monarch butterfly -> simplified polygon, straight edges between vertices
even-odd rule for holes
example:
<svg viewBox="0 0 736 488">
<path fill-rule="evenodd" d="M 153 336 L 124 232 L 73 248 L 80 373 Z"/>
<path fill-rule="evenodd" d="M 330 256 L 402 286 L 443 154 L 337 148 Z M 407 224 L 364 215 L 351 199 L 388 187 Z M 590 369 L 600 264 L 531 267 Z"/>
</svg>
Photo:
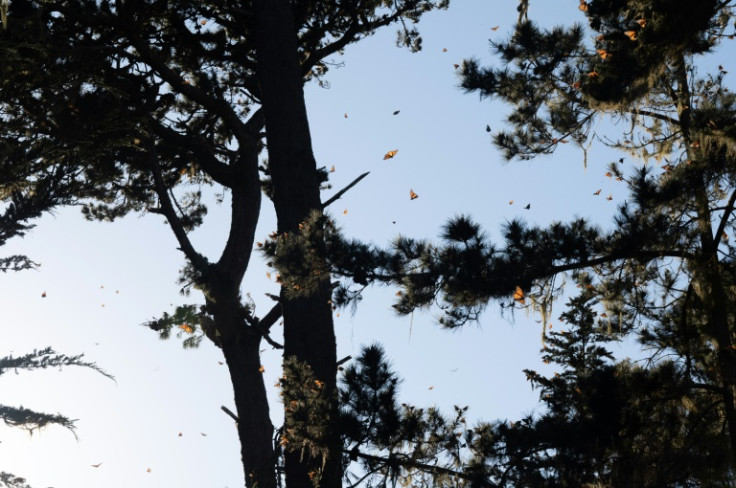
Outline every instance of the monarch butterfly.
<svg viewBox="0 0 736 488">
<path fill-rule="evenodd" d="M 583 0 L 580 1 L 579 10 L 580 10 L 587 13 L 589 5 Z"/>
<path fill-rule="evenodd" d="M 330 171 L 331 172 L 335 172 L 336 170 L 334 165 L 332 165 Z"/>
<path fill-rule="evenodd" d="M 496 31 L 498 30 L 500 26 L 498 25 L 496 26 L 491 28 L 492 31 Z"/>
<path fill-rule="evenodd" d="M 637 32 L 633 30 L 628 30 L 623 33 L 632 41 L 635 41 L 637 38 Z"/>
<path fill-rule="evenodd" d="M 385 160 L 393 158 L 397 153 L 398 151 L 398 149 L 394 150 L 389 151 L 385 154 L 383 159 Z"/>
<path fill-rule="evenodd" d="M 411 188 L 410 190 L 410 200 L 414 200 L 414 199 L 418 198 L 418 194 L 416 194 Z"/>
<path fill-rule="evenodd" d="M 193 333 L 194 329 L 189 325 L 187 324 L 183 324 L 179 325 L 179 328 L 188 333 Z"/>
<path fill-rule="evenodd" d="M 610 195 L 606 198 L 606 200 L 611 201 L 612 199 L 612 194 L 608 194 Z"/>
<path fill-rule="evenodd" d="M 601 58 L 605 60 L 606 58 L 610 56 L 610 55 L 606 50 L 600 49 L 596 51 L 597 52 Z"/>
<path fill-rule="evenodd" d="M 602 190 L 600 189 L 598 190 L 597 191 L 592 194 L 594 195 L 600 195 L 600 194 Z"/>
<path fill-rule="evenodd" d="M 260 373 L 264 373 L 265 371 L 265 367 L 262 365 L 261 365 L 258 370 Z"/>
<path fill-rule="evenodd" d="M 515 291 L 513 295 L 513 299 L 523 305 L 525 302 L 524 293 L 521 287 L 517 286 L 516 287 Z"/>
</svg>

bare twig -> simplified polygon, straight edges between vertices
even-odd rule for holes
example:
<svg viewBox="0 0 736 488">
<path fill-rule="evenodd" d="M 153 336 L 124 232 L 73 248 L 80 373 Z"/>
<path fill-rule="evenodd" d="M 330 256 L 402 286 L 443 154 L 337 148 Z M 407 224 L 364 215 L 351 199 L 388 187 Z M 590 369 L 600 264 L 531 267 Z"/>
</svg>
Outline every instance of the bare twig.
<svg viewBox="0 0 736 488">
<path fill-rule="evenodd" d="M 322 210 L 328 206 L 333 203 L 340 198 L 345 193 L 354 186 L 365 177 L 371 173 L 367 172 L 361 175 L 354 180 L 348 185 L 346 187 L 339 191 L 332 197 L 322 204 Z"/>
</svg>

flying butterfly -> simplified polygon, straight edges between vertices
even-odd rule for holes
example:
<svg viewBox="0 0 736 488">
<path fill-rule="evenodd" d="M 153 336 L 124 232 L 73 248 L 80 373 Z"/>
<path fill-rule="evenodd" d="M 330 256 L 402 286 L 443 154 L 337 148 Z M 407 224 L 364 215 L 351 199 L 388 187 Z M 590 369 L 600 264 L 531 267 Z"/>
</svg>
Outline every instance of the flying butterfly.
<svg viewBox="0 0 736 488">
<path fill-rule="evenodd" d="M 517 285 L 515 291 L 513 295 L 513 299 L 523 305 L 525 304 L 525 299 L 523 290 L 518 286 Z"/>
<path fill-rule="evenodd" d="M 493 31 L 497 31 L 498 30 L 500 26 L 498 25 L 494 27 L 491 27 L 492 32 Z"/>
<path fill-rule="evenodd" d="M 602 190 L 603 189 L 601 189 L 597 190 L 597 191 L 592 194 L 594 195 L 600 195 L 600 194 Z"/>
<path fill-rule="evenodd" d="M 629 30 L 624 32 L 624 34 L 632 41 L 636 41 L 637 39 L 637 32 L 633 30 Z"/>
<path fill-rule="evenodd" d="M 411 188 L 410 190 L 410 200 L 414 200 L 414 199 L 418 198 L 418 194 L 416 194 Z"/>
<path fill-rule="evenodd" d="M 398 152 L 398 148 L 394 150 L 389 151 L 384 155 L 383 159 L 385 160 L 393 158 L 397 153 Z"/>
</svg>

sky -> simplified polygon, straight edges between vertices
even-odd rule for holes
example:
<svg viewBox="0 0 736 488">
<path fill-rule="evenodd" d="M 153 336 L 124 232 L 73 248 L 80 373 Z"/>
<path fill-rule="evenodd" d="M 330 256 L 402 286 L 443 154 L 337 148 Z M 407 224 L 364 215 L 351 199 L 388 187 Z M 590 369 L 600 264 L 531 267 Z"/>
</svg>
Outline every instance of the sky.
<svg viewBox="0 0 736 488">
<path fill-rule="evenodd" d="M 25 477 L 34 488 L 161 487 L 238 487 L 244 485 L 239 444 L 233 421 L 219 409 L 223 405 L 234 410 L 232 390 L 220 351 L 205 339 L 199 349 L 183 349 L 179 338 L 163 341 L 141 324 L 182 303 L 202 303 L 195 290 L 189 298 L 180 294 L 176 279 L 184 261 L 170 230 L 158 215 L 133 215 L 112 223 L 85 222 L 78 208 L 66 208 L 43 217 L 24 239 L 16 239 L 0 250 L 0 255 L 23 253 L 42 264 L 38 269 L 0 276 L 0 355 L 19 355 L 48 345 L 65 354 L 82 354 L 115 377 L 115 381 L 84 368 L 11 373 L 0 376 L 0 403 L 66 415 L 77 420 L 76 435 L 55 425 L 33 434 L 0 425 L 0 469 Z M 455 0 L 446 12 L 430 13 L 419 24 L 424 49 L 416 55 L 395 46 L 396 28 L 390 27 L 346 49 L 342 67 L 332 68 L 326 77 L 330 88 L 307 85 L 306 95 L 315 155 L 320 166 L 336 167 L 323 201 L 367 170 L 371 174 L 328 208 L 345 234 L 384 246 L 398 235 L 436 239 L 445 220 L 457 214 L 471 215 L 494 238 L 503 224 L 518 216 L 535 225 L 582 216 L 606 226 L 625 193 L 623 185 L 603 176 L 614 155 L 604 148 L 591 146 L 586 169 L 581 150 L 565 146 L 553 156 L 529 162 L 504 162 L 485 129 L 500 130 L 509 107 L 462 92 L 454 65 L 471 56 L 493 64 L 487 40 L 504 38 L 513 30 L 517 0 Z M 468 406 L 471 420 L 515 419 L 540 407 L 522 371 L 527 368 L 550 372 L 539 357 L 541 325 L 533 315 L 502 316 L 494 305 L 477 322 L 457 331 L 441 330 L 432 311 L 419 311 L 410 317 L 398 317 L 391 309 L 396 289 L 381 287 L 369 289 L 355 311 L 343 310 L 335 318 L 339 358 L 358 355 L 362 346 L 379 341 L 402 379 L 399 399 L 421 406 L 435 405 L 450 413 L 453 405 Z M 221 207 L 212 204 L 203 226 L 194 232 L 194 244 L 211 257 L 218 256 L 226 238 L 227 202 Z M 264 260 L 255 254 L 241 289 L 252 297 L 261 315 L 273 305 L 264 293 L 278 294 L 277 283 L 267 278 Z M 549 25 L 584 20 L 575 0 L 531 2 L 530 17 Z M 267 348 L 264 354 L 266 385 L 272 385 L 280 375 L 281 352 Z M 265 200 L 256 240 L 263 240 L 276 228 L 273 210 Z M 271 409 L 274 425 L 282 423 L 278 393 L 273 387 Z M 394 159 L 382 160 L 385 152 L 397 149 Z"/>
</svg>

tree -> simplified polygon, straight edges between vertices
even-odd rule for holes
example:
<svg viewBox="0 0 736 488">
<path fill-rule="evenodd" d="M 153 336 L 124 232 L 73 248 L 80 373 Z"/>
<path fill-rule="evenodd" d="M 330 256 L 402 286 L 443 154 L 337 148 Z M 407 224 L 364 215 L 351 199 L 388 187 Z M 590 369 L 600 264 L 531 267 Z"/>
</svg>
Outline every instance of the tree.
<svg viewBox="0 0 736 488">
<path fill-rule="evenodd" d="M 51 367 L 59 368 L 69 366 L 79 366 L 93 369 L 111 379 L 115 379 L 94 363 L 83 361 L 83 355 L 69 356 L 56 353 L 51 347 L 40 350 L 35 350 L 31 353 L 16 357 L 11 356 L 0 357 L 0 376 L 9 371 L 43 369 Z M 0 418 L 6 425 L 27 430 L 31 433 L 52 424 L 59 425 L 74 432 L 74 420 L 60 414 L 50 414 L 36 411 L 22 407 L 13 407 L 0 404 Z M 0 471 L 0 485 L 9 488 L 29 488 L 24 479 L 5 472 Z"/>
<path fill-rule="evenodd" d="M 490 457 L 505 458 L 512 471 L 481 471 L 488 487 L 516 480 L 518 486 L 534 486 L 574 479 L 607 480 L 612 484 L 673 485 L 697 482 L 715 486 L 732 483 L 736 445 L 734 313 L 734 247 L 728 237 L 734 233 L 736 98 L 724 82 L 725 68 L 703 75 L 699 60 L 736 36 L 731 2 L 627 1 L 593 0 L 579 5 L 589 24 L 543 30 L 525 19 L 528 5 L 523 2 L 517 30 L 507 42 L 491 43 L 503 66 L 483 69 L 475 60 L 465 61 L 462 71 L 464 89 L 500 99 L 514 106 L 508 120 L 511 130 L 499 132 L 493 140 L 509 159 L 529 159 L 550 153 L 568 141 L 585 148 L 596 139 L 646 164 L 627 170 L 624 157 L 608 165 L 607 175 L 628 185 L 629 197 L 618 209 L 612 229 L 606 231 L 583 219 L 539 228 L 515 220 L 504 227 L 504 242 L 493 244 L 469 218 L 457 217 L 444 226 L 441 245 L 401 237 L 388 250 L 345 239 L 336 231 L 327 232 L 325 256 L 333 272 L 346 278 L 339 296 L 342 304 L 356 299 L 367 282 L 390 282 L 402 287 L 395 308 L 403 314 L 436 304 L 443 311 L 442 324 L 454 328 L 477 318 L 491 300 L 507 311 L 530 307 L 540 312 L 545 326 L 554 300 L 563 293 L 561 276 L 568 275 L 585 293 L 613 337 L 636 336 L 649 354 L 648 368 L 599 363 L 592 376 L 574 370 L 572 376 L 546 380 L 531 373 L 530 380 L 549 396 L 547 417 L 528 420 L 516 429 L 490 429 L 482 441 L 490 451 L 507 440 L 506 450 Z M 624 409 L 614 414 L 628 445 L 593 442 L 597 450 L 585 450 L 591 439 L 578 438 L 580 445 L 561 445 L 560 432 L 544 432 L 549 427 L 577 430 L 590 407 L 573 398 L 581 383 L 606 380 L 639 410 Z M 572 352 L 555 335 L 542 334 L 552 345 L 551 360 Z M 698 451 L 711 445 L 717 452 L 705 471 L 698 471 Z M 602 118 L 622 135 L 596 135 L 594 122 Z M 662 454 L 655 467 L 634 463 L 634 457 L 655 453 Z M 576 323 L 588 341 L 597 336 L 584 319 Z M 282 274 L 309 283 L 300 268 Z M 573 401 L 572 419 L 566 419 L 561 408 Z M 618 467 L 609 463 L 617 456 L 633 461 Z M 675 451 L 660 443 L 665 438 L 675 443 Z M 551 472 L 551 482 L 538 477 Z M 729 435 L 718 437 L 721 428 Z"/>
<path fill-rule="evenodd" d="M 223 350 L 233 384 L 246 486 L 275 487 L 281 470 L 262 377 L 259 347 L 263 338 L 275 347 L 283 347 L 268 336 L 270 328 L 284 313 L 284 351 L 315 373 L 328 399 L 328 447 L 323 456 L 307 457 L 287 445 L 285 473 L 288 486 L 312 486 L 312 477 L 323 477 L 322 486 L 338 486 L 341 476 L 341 454 L 334 428 L 329 429 L 336 416 L 336 363 L 327 278 L 315 295 L 296 297 L 284 290 L 272 311 L 256 318 L 251 305 L 241 299 L 240 288 L 252 251 L 261 202 L 261 185 L 276 206 L 281 235 L 295 230 L 310 212 L 322 210 L 318 189 L 326 180 L 326 171 L 317 169 L 311 151 L 301 85 L 308 79 L 322 80 L 332 56 L 383 26 L 402 22 L 399 43 L 418 50 L 421 38 L 406 22 L 416 23 L 424 12 L 446 5 L 425 0 L 338 2 L 269 3 L 253 2 L 242 6 L 222 1 L 194 2 L 136 1 L 132 2 L 52 1 L 12 1 L 0 43 L 3 58 L 1 102 L 8 127 L 33 133 L 20 141 L 42 161 L 71 169 L 77 183 L 90 182 L 83 210 L 89 218 L 112 220 L 133 210 L 160 214 L 167 220 L 187 261 L 181 277 L 184 292 L 194 287 L 204 294 L 204 306 L 189 305 L 148 324 L 164 337 L 177 327 L 190 335 L 184 345 L 194 345 L 205 336 Z M 201 187 L 216 184 L 231 195 L 232 221 L 222 254 L 214 261 L 198 252 L 188 235 L 206 215 Z M 22 167 L 31 159 L 23 153 L 6 156 L 11 164 Z M 270 162 L 259 167 L 265 126 Z"/>
</svg>

